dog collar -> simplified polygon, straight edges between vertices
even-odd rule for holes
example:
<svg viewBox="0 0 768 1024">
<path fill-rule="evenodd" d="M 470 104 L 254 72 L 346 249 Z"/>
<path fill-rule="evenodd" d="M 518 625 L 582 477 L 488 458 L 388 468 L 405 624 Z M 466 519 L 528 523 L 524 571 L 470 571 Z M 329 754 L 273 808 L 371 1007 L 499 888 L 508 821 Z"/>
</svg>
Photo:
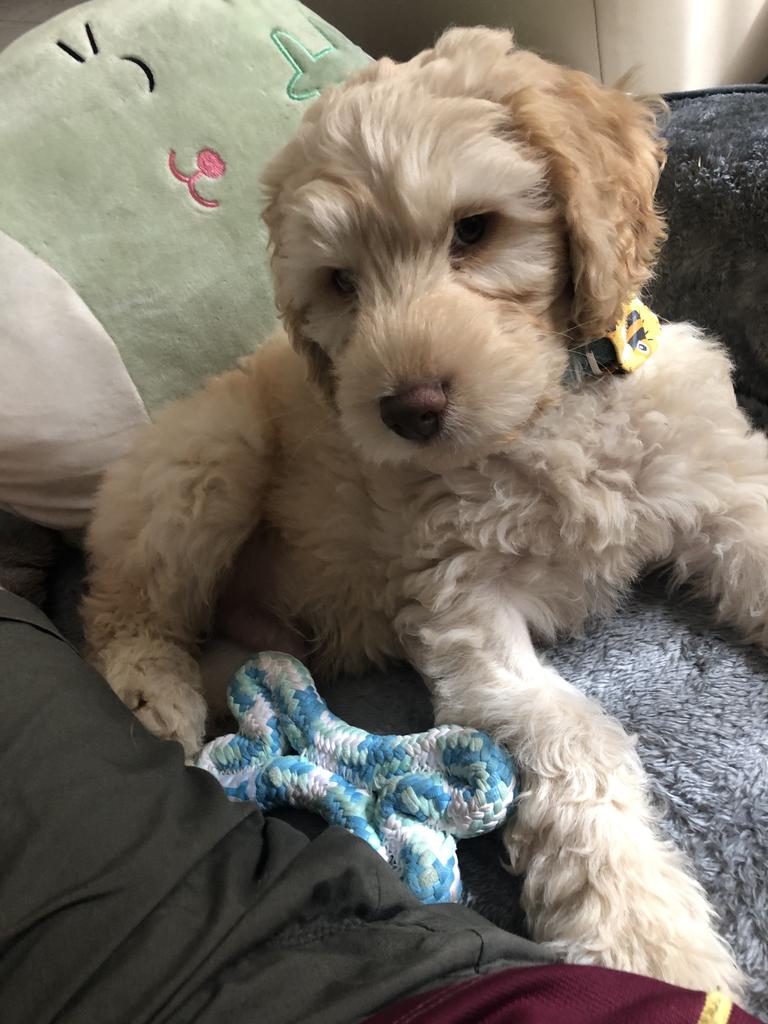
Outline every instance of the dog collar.
<svg viewBox="0 0 768 1024">
<path fill-rule="evenodd" d="M 569 351 L 569 363 L 563 378 L 567 385 L 575 386 L 586 379 L 602 377 L 606 374 L 629 373 L 637 369 L 647 361 L 658 348 L 660 329 L 659 318 L 636 296 L 623 307 L 621 318 L 615 328 L 601 337 Z"/>
</svg>

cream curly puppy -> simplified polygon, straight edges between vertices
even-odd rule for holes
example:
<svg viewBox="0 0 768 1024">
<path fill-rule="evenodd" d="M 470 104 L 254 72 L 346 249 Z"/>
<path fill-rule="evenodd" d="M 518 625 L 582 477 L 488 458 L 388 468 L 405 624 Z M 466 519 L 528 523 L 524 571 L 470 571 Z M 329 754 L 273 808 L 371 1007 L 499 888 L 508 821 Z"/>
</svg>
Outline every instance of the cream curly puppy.
<svg viewBox="0 0 768 1024">
<path fill-rule="evenodd" d="M 589 616 L 611 611 L 643 569 L 662 563 L 714 600 L 717 616 L 768 647 L 768 453 L 765 437 L 752 431 L 735 403 L 726 355 L 688 325 L 663 326 L 657 352 L 632 374 L 569 375 L 574 350 L 611 330 L 648 276 L 664 228 L 653 199 L 663 153 L 650 106 L 514 48 L 508 32 L 456 29 L 406 65 L 382 59 L 311 106 L 298 133 L 265 172 L 277 302 L 286 328 L 234 371 L 166 411 L 133 452 L 108 472 L 90 533 L 91 589 L 86 605 L 88 638 L 96 664 L 149 728 L 195 751 L 202 739 L 206 714 L 195 651 L 225 577 L 258 523 L 264 528 L 273 612 L 300 627 L 324 665 L 353 669 L 370 660 L 408 657 L 432 688 L 437 719 L 485 728 L 510 746 L 524 773 L 524 791 L 505 839 L 513 870 L 525 873 L 524 902 L 534 938 L 552 943 L 571 961 L 604 964 L 698 988 L 737 987 L 740 974 L 712 925 L 712 912 L 679 853 L 657 831 L 644 774 L 631 740 L 618 724 L 539 659 L 530 638 L 577 631 Z"/>
</svg>

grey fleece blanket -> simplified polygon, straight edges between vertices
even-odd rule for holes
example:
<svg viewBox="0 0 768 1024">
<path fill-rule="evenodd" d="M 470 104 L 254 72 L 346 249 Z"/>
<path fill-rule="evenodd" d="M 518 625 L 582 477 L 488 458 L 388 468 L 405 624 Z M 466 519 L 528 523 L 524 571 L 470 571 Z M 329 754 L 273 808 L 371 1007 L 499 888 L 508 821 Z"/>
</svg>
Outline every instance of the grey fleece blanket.
<svg viewBox="0 0 768 1024">
<path fill-rule="evenodd" d="M 597 625 L 582 639 L 560 643 L 546 654 L 560 672 L 598 700 L 638 737 L 639 751 L 659 800 L 666 808 L 666 829 L 687 852 L 722 917 L 722 929 L 734 945 L 740 964 L 753 977 L 749 1008 L 768 1019 L 768 660 L 727 632 L 712 628 L 705 608 L 667 599 L 658 580 L 647 581 L 613 620 Z M 768 88 L 671 98 L 670 157 L 659 195 L 670 216 L 670 238 L 649 301 L 666 319 L 689 319 L 721 335 L 733 352 L 741 400 L 759 425 L 768 425 Z M 430 726 L 431 712 L 425 688 L 408 669 L 394 668 L 385 674 L 326 681 L 322 688 L 335 712 L 373 731 L 403 732 Z M 503 871 L 498 835 L 462 843 L 461 856 L 465 884 L 476 907 L 502 926 L 521 931 L 516 880 Z M 76 640 L 80 629 L 74 613 L 81 572 L 77 555 L 70 551 L 54 580 L 49 610 L 65 632 Z M 17 535 L 13 540 L 29 571 L 37 572 L 36 540 L 25 546 Z"/>
</svg>

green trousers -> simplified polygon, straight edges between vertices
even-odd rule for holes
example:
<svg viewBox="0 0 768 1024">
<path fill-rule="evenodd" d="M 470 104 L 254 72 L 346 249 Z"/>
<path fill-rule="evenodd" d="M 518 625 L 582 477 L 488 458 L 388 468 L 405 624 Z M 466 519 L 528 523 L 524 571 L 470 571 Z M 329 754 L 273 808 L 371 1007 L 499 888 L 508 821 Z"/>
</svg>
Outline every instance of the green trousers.
<svg viewBox="0 0 768 1024">
<path fill-rule="evenodd" d="M 282 820 L 263 816 L 255 805 L 228 802 L 216 781 L 200 770 L 184 766 L 181 747 L 151 737 L 38 609 L 16 596 L 0 591 L 0 1020 L 5 1024 L 131 1024 L 331 1022 L 358 1021 L 408 994 L 496 969 L 548 961 L 543 950 L 496 927 L 466 907 L 420 905 L 391 870 L 365 843 L 341 830 L 329 827 L 311 840 Z"/>
</svg>

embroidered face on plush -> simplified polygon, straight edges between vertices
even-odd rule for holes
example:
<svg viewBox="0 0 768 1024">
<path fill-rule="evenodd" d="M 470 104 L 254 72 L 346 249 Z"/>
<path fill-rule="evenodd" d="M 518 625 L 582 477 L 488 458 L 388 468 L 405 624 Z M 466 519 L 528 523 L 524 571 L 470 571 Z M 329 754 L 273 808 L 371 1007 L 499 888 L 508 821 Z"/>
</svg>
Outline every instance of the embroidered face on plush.
<svg viewBox="0 0 768 1024">
<path fill-rule="evenodd" d="M 83 26 L 84 35 L 87 40 L 87 47 L 84 40 L 80 49 L 76 49 L 67 42 L 61 39 L 57 41 L 57 47 L 70 58 L 81 64 L 85 63 L 89 55 L 98 56 L 100 51 L 93 29 L 90 23 L 86 21 Z M 119 59 L 135 66 L 144 74 L 146 80 L 145 84 L 149 91 L 153 93 L 155 86 L 155 78 L 152 70 L 144 60 L 134 55 L 123 55 Z"/>
<path fill-rule="evenodd" d="M 384 59 L 323 96 L 307 114 L 297 137 L 272 161 L 265 176 L 277 298 L 294 345 L 308 357 L 314 377 L 333 399 L 346 432 L 374 462 L 412 462 L 435 470 L 490 452 L 558 396 L 568 348 L 615 326 L 622 305 L 646 279 L 663 227 L 652 206 L 661 154 L 652 113 L 644 103 L 513 48 L 508 32 L 456 29 L 442 37 L 436 48 L 401 66 Z"/>
</svg>

